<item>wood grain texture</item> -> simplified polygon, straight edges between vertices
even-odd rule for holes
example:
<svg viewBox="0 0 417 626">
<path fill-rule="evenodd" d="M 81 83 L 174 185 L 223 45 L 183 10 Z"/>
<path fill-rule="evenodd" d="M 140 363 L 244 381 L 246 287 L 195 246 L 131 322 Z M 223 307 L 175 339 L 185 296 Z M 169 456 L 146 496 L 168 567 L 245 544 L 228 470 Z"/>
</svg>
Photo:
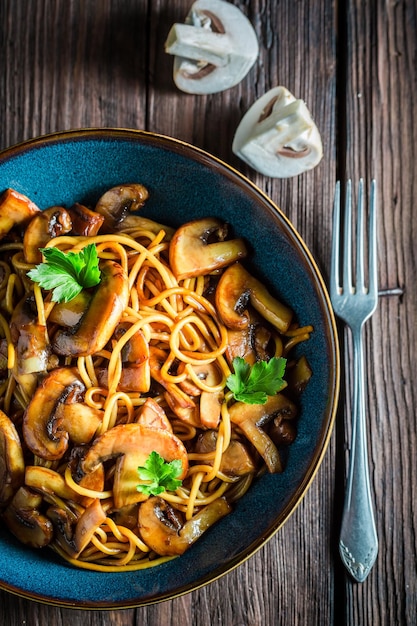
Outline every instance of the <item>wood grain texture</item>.
<svg viewBox="0 0 417 626">
<path fill-rule="evenodd" d="M 370 473 L 376 503 L 380 553 L 366 584 L 352 583 L 339 562 L 337 545 L 350 427 L 341 401 L 339 420 L 325 458 L 308 493 L 291 518 L 267 544 L 241 566 L 204 588 L 164 603 L 121 611 L 85 611 L 52 607 L 0 592 L 0 622 L 14 625 L 159 626 L 232 626 L 413 625 L 417 614 L 416 391 L 412 376 L 417 346 L 416 250 L 417 116 L 414 95 L 417 91 L 417 9 L 415 0 L 384 1 L 334 0 L 233 0 L 254 24 L 260 43 L 259 59 L 247 77 L 232 90 L 208 96 L 190 96 L 177 91 L 172 80 L 172 60 L 162 48 L 171 24 L 184 19 L 192 0 L 99 0 L 1 0 L 0 5 L 0 149 L 44 133 L 82 127 L 118 127 L 139 128 L 176 137 L 204 149 L 234 166 L 264 190 L 293 222 L 311 250 L 326 278 L 329 265 L 333 188 L 337 176 L 377 178 L 379 199 L 379 269 L 381 288 L 402 287 L 403 297 L 381 298 L 378 310 L 367 327 Z M 232 138 L 240 119 L 255 99 L 277 84 L 284 85 L 309 106 L 323 137 L 324 161 L 312 171 L 293 180 L 265 179 L 237 159 L 231 151 Z M 346 404 L 349 410 L 349 377 Z"/>
</svg>

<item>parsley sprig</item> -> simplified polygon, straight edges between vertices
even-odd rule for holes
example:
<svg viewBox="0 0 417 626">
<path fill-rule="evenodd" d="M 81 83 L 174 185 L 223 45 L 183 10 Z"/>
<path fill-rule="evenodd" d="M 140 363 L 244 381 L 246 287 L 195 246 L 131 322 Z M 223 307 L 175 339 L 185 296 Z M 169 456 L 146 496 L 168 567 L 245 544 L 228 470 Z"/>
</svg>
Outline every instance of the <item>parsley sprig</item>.
<svg viewBox="0 0 417 626">
<path fill-rule="evenodd" d="M 40 249 L 46 261 L 39 264 L 33 269 L 28 272 L 28 276 L 35 282 L 39 283 L 42 288 L 53 291 L 52 296 L 52 302 L 68 302 L 80 293 L 82 289 L 92 287 L 98 284 L 100 280 L 99 260 L 95 244 L 89 244 L 79 252 L 64 252 L 54 247 Z"/>
<path fill-rule="evenodd" d="M 236 400 L 249 404 L 265 404 L 269 395 L 274 395 L 278 392 L 285 386 L 285 382 L 283 378 L 286 366 L 286 359 L 281 357 L 274 357 L 267 361 L 261 361 L 257 362 L 252 366 L 240 357 L 233 358 L 233 366 L 234 372 L 227 379 L 226 383 Z"/>
<path fill-rule="evenodd" d="M 167 463 L 156 451 L 152 451 L 146 460 L 144 466 L 137 467 L 140 480 L 150 481 L 146 483 L 137 485 L 137 490 L 147 495 L 157 495 L 167 490 L 174 491 L 181 486 L 182 482 L 178 477 L 182 471 L 182 461 L 177 459 Z"/>
</svg>

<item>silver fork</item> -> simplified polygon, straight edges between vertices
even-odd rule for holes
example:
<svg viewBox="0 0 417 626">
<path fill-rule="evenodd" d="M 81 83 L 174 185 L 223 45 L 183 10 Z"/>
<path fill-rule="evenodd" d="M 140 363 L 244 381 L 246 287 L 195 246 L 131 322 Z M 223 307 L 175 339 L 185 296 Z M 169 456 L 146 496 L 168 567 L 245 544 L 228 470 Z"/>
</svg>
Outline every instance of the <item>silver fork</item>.
<svg viewBox="0 0 417 626">
<path fill-rule="evenodd" d="M 359 582 L 363 582 L 368 575 L 375 561 L 378 550 L 378 541 L 375 523 L 369 477 L 366 428 L 364 352 L 362 338 L 364 324 L 376 310 L 378 297 L 377 276 L 376 207 L 376 186 L 375 179 L 371 182 L 368 238 L 369 242 L 368 283 L 366 288 L 365 279 L 364 246 L 365 242 L 363 182 L 361 178 L 359 183 L 357 205 L 356 248 L 356 285 L 352 285 L 352 181 L 347 181 L 346 191 L 342 267 L 342 286 L 339 281 L 340 245 L 340 181 L 336 185 L 334 202 L 333 231 L 330 282 L 330 297 L 335 312 L 351 329 L 353 345 L 353 373 L 354 381 L 352 411 L 352 436 L 349 460 L 349 467 L 339 544 L 341 558 L 352 577 Z"/>
</svg>

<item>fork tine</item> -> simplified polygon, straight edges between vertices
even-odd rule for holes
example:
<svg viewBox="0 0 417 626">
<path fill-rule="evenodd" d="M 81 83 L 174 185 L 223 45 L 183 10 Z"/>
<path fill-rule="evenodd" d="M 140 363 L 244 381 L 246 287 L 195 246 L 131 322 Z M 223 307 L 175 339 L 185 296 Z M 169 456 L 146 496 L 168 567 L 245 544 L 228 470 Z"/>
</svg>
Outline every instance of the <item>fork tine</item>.
<svg viewBox="0 0 417 626">
<path fill-rule="evenodd" d="M 376 182 L 374 179 L 371 181 L 370 200 L 369 231 L 369 293 L 377 297 L 378 290 L 377 279 L 377 230 L 376 211 L 377 213 L 376 204 Z"/>
<path fill-rule="evenodd" d="M 356 283 L 355 288 L 357 293 L 365 293 L 365 281 L 364 258 L 364 226 L 363 193 L 363 181 L 362 177 L 359 181 L 358 189 L 357 210 L 356 258 Z"/>
<path fill-rule="evenodd" d="M 345 209 L 344 234 L 343 241 L 344 250 L 343 255 L 343 283 L 342 287 L 344 292 L 352 293 L 352 188 L 351 181 L 349 178 L 346 188 Z"/>
<path fill-rule="evenodd" d="M 332 244 L 331 257 L 330 280 L 330 295 L 332 297 L 339 293 L 340 289 L 339 278 L 339 251 L 340 245 L 340 181 L 337 180 L 335 190 L 333 212 L 333 221 Z"/>
</svg>

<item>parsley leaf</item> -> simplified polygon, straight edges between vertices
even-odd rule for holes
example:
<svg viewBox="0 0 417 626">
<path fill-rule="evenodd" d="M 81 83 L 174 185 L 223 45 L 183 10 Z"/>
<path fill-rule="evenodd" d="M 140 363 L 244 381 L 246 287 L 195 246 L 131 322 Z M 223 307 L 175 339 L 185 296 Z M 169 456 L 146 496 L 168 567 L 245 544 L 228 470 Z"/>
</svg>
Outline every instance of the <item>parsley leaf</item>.
<svg viewBox="0 0 417 626">
<path fill-rule="evenodd" d="M 137 485 L 137 490 L 147 495 L 157 495 L 166 490 L 175 491 L 183 482 L 177 478 L 182 473 L 182 461 L 178 459 L 167 463 L 156 451 L 152 451 L 146 460 L 144 466 L 139 466 L 138 469 L 139 478 L 150 482 Z"/>
<path fill-rule="evenodd" d="M 28 272 L 28 276 L 35 282 L 39 283 L 42 288 L 53 291 L 52 302 L 67 302 L 73 299 L 84 288 L 92 287 L 98 284 L 100 280 L 99 260 L 95 244 L 89 244 L 79 252 L 64 252 L 54 247 L 40 249 L 46 260 Z"/>
<path fill-rule="evenodd" d="M 274 395 L 282 389 L 285 385 L 283 378 L 285 371 L 286 363 L 286 359 L 281 357 L 274 357 L 267 361 L 261 361 L 257 362 L 252 366 L 240 357 L 233 358 L 233 365 L 234 373 L 228 377 L 226 383 L 236 400 L 250 404 L 265 404 L 268 396 Z"/>
</svg>

